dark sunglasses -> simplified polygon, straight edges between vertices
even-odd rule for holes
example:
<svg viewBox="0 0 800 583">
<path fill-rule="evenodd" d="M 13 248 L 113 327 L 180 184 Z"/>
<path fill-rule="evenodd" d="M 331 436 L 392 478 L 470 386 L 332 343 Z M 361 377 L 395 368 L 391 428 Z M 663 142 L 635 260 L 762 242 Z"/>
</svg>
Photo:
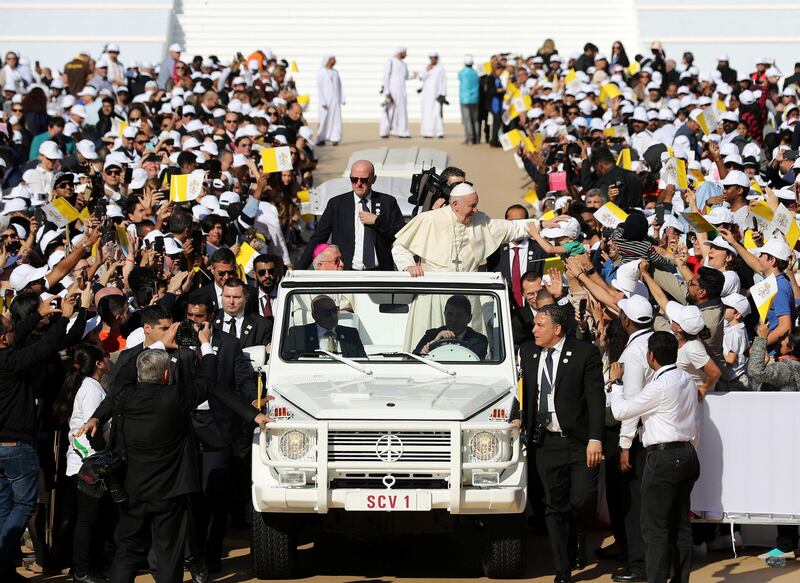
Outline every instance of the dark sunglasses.
<svg viewBox="0 0 800 583">
<path fill-rule="evenodd" d="M 266 269 L 261 269 L 257 270 L 257 275 L 261 277 L 262 277 L 268 273 L 268 274 L 272 276 L 276 276 L 277 272 L 278 271 L 274 268 L 270 268 Z"/>
<path fill-rule="evenodd" d="M 338 308 L 327 308 L 329 309 L 325 309 L 313 310 L 313 313 L 322 316 L 326 316 L 338 314 L 339 310 Z"/>
<path fill-rule="evenodd" d="M 217 275 L 222 278 L 223 277 L 230 276 L 232 277 L 237 275 L 237 271 L 235 270 L 220 270 L 215 272 Z"/>
<path fill-rule="evenodd" d="M 359 183 L 360 184 L 368 184 L 370 179 L 369 177 L 358 177 L 350 176 L 350 179 L 351 183 L 355 184 Z"/>
<path fill-rule="evenodd" d="M 74 190 L 75 185 L 71 182 L 63 182 L 56 185 L 55 184 L 55 188 L 73 188 Z"/>
<path fill-rule="evenodd" d="M 23 108 L 21 107 L 17 108 L 12 108 L 11 111 L 15 113 L 23 112 Z"/>
<path fill-rule="evenodd" d="M 117 176 L 121 175 L 121 170 L 108 170 L 104 172 L 110 176 Z"/>
<path fill-rule="evenodd" d="M 144 145 L 148 143 L 148 141 L 146 140 L 139 140 L 135 142 L 138 145 Z"/>
</svg>

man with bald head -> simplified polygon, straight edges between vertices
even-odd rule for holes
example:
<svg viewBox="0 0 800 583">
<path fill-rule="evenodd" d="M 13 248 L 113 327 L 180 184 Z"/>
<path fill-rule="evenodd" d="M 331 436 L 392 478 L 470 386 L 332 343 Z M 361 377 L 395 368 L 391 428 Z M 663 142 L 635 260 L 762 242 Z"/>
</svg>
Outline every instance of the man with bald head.
<svg viewBox="0 0 800 583">
<path fill-rule="evenodd" d="M 375 270 L 390 271 L 394 269 L 392 251 L 395 235 L 404 225 L 403 217 L 394 197 L 371 190 L 376 178 L 373 164 L 366 160 L 358 160 L 352 166 L 350 172 L 351 191 L 330 199 L 303 254 L 294 267 L 306 270 L 310 265 L 315 248 L 322 243 L 331 243 L 339 248 L 346 270 Z"/>
</svg>

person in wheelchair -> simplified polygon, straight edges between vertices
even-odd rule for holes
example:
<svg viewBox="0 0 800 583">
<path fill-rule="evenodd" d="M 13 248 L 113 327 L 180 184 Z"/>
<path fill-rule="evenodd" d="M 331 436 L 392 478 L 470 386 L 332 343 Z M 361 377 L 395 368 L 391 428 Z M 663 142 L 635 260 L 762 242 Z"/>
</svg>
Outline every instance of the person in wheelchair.
<svg viewBox="0 0 800 583">
<path fill-rule="evenodd" d="M 427 330 L 413 352 L 415 354 L 425 356 L 432 350 L 439 346 L 450 343 L 461 345 L 475 353 L 481 360 L 485 359 L 488 347 L 488 340 L 486 336 L 475 331 L 468 325 L 472 318 L 472 307 L 468 298 L 463 295 L 453 295 L 446 302 L 444 312 L 444 326 Z"/>
</svg>

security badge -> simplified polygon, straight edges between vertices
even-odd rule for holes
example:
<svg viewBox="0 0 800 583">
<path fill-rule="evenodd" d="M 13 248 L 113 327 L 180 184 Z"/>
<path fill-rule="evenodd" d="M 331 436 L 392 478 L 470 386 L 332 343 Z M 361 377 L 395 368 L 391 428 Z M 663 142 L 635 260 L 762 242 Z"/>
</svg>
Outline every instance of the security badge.
<svg viewBox="0 0 800 583">
<path fill-rule="evenodd" d="M 381 212 L 381 203 L 376 201 L 374 206 L 375 208 L 375 214 L 376 216 L 380 216 Z"/>
</svg>

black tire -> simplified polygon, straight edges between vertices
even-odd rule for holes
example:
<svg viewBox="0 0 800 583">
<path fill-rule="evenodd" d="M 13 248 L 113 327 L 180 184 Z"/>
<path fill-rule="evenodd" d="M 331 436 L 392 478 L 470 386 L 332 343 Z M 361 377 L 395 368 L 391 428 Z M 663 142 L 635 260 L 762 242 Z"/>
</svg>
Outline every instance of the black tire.
<svg viewBox="0 0 800 583">
<path fill-rule="evenodd" d="M 505 517 L 491 517 L 484 521 L 482 564 L 483 573 L 486 577 L 494 579 L 508 579 L 521 578 L 524 574 L 526 563 L 526 531 L 522 514 Z"/>
<path fill-rule="evenodd" d="M 251 552 L 255 576 L 259 579 L 287 579 L 294 577 L 297 561 L 297 532 L 293 526 L 289 516 L 271 513 L 261 513 L 254 510 L 251 523 Z"/>
</svg>

